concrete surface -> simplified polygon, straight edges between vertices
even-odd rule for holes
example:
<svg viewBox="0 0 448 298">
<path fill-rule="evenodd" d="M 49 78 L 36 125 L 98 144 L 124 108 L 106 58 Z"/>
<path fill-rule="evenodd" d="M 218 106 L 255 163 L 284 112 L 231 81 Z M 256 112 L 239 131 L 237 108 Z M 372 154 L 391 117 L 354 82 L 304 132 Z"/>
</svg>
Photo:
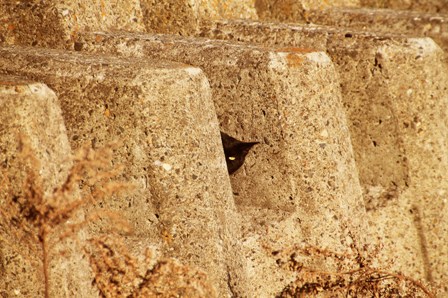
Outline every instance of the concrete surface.
<svg viewBox="0 0 448 298">
<path fill-rule="evenodd" d="M 360 253 L 362 258 L 375 257 L 414 278 L 442 284 L 445 292 L 448 252 L 447 181 L 447 72 L 443 52 L 427 35 L 447 50 L 445 16 L 401 11 L 338 8 L 336 6 L 393 5 L 385 1 L 294 1 L 290 0 L 204 1 L 101 1 L 3 1 L 0 5 L 0 43 L 53 47 L 100 53 L 94 56 L 35 48 L 3 47 L 0 51 L 0 73 L 9 75 L 1 83 L 8 107 L 0 111 L 2 118 L 15 120 L 0 122 L 4 128 L 17 119 L 32 137 L 50 187 L 56 181 L 52 174 L 63 164 L 50 162 L 67 152 L 67 139 L 58 126 L 61 122 L 55 95 L 42 82 L 51 87 L 59 98 L 70 144 L 76 150 L 84 141 L 96 148 L 116 139 L 123 141 L 114 163 L 126 165 L 122 180 L 136 184 L 135 192 L 114 198 L 101 207 L 119 210 L 135 229 L 133 236 L 123 235 L 136 255 L 149 246 L 159 254 L 205 270 L 216 289 L 219 297 L 272 297 L 297 276 L 278 266 L 276 254 L 295 246 L 309 245 L 342 253 Z M 245 165 L 229 179 L 219 139 L 219 129 L 241 140 L 262 142 L 249 153 Z M 25 280 L 23 293 L 32 291 L 36 279 L 29 263 L 2 247 L 1 268 L 9 269 L 8 291 L 16 296 L 18 286 Z M 218 20 L 224 18 L 257 19 L 330 24 L 340 28 Z M 395 2 L 395 4 L 432 12 L 445 10 L 441 3 L 433 1 Z M 234 40 L 226 41 L 111 32 L 122 31 L 163 32 Z M 72 290 L 90 278 L 78 274 L 69 278 L 61 273 L 61 291 Z M 343 270 L 337 264 L 321 263 L 310 256 L 303 263 L 324 270 Z M 107 223 L 100 222 L 90 231 L 94 234 L 107 230 Z M 26 95 L 23 104 L 31 109 L 16 108 L 16 101 L 22 93 Z M 31 273 L 18 280 L 15 269 L 23 267 Z M 384 245 L 378 256 L 372 256 L 371 245 Z M 385 33 L 370 33 L 366 30 L 411 34 L 407 37 Z M 13 148 L 10 132 L 1 143 Z M 42 121 L 48 115 L 58 120 L 53 123 Z M 50 146 L 43 154 L 46 145 L 61 142 L 61 147 Z M 23 76 L 27 79 L 11 79 L 10 74 Z M 174 60 L 194 66 L 162 61 Z M 111 57 L 109 53 L 117 54 L 128 58 Z M 45 138 L 47 130 L 56 131 Z"/>
<path fill-rule="evenodd" d="M 79 45 L 77 41 L 77 35 L 80 31 L 99 30 L 118 30 L 145 31 L 145 25 L 143 21 L 143 15 L 140 6 L 140 1 L 136 0 L 129 1 L 125 0 L 106 1 L 100 0 L 93 1 L 89 0 L 52 0 L 48 1 L 0 1 L 0 15 L 3 23 L 0 27 L 0 43 L 40 46 L 46 46 L 79 50 Z"/>
<path fill-rule="evenodd" d="M 36 170 L 40 179 L 38 189 L 42 191 L 45 199 L 52 194 L 54 188 L 58 187 L 65 181 L 71 164 L 67 157 L 71 151 L 58 100 L 54 92 L 44 84 L 18 77 L 0 75 L 0 160 L 2 179 L 0 190 L 0 204 L 2 211 L 10 212 L 4 207 L 14 205 L 10 200 L 18 199 L 23 195 L 27 177 L 25 169 L 32 162 L 25 159 L 21 152 L 24 147 L 23 142 L 27 143 L 38 164 Z M 0 295 L 7 297 L 15 296 L 26 297 L 43 296 L 43 282 L 41 253 L 36 241 L 26 238 L 26 234 L 16 234 L 14 230 L 0 223 L 0 266 L 1 270 L 0 287 Z M 51 282 L 49 290 L 51 295 L 62 297 L 70 296 L 74 293 L 85 297 L 90 296 L 94 293 L 87 277 L 90 271 L 87 261 L 81 258 L 81 248 L 74 242 L 57 241 L 50 249 L 50 278 Z M 9 188 L 3 178 L 9 177 Z M 16 221 L 20 223 L 20 217 L 15 217 Z M 22 243 L 19 238 L 25 238 Z M 66 252 L 63 256 L 61 251 Z"/>
<path fill-rule="evenodd" d="M 276 20 L 281 22 L 291 20 L 300 20 L 306 18 L 309 10 L 320 10 L 332 7 L 359 7 L 360 5 L 359 0 L 334 0 L 336 1 L 316 0 L 256 0 L 254 4 L 259 18 L 261 20 Z"/>
<path fill-rule="evenodd" d="M 373 9 L 363 8 L 359 9 L 353 8 L 337 8 L 332 8 L 317 10 L 309 10 L 305 18 L 299 19 L 292 15 L 286 19 L 290 22 L 305 21 L 309 23 L 316 24 L 339 27 L 345 27 L 351 30 L 359 30 L 392 34 L 403 34 L 415 37 L 432 37 L 447 53 L 448 47 L 448 21 L 446 15 L 420 12 L 414 11 L 403 11 L 388 9 Z"/>
<path fill-rule="evenodd" d="M 448 3 L 444 0 L 421 0 L 417 1 L 403 0 L 361 0 L 360 3 L 362 7 L 383 8 L 387 8 L 397 10 L 408 10 L 424 12 L 433 13 L 441 13 L 446 14 L 448 11 Z"/>
<path fill-rule="evenodd" d="M 95 0 L 51 0 L 47 1 L 0 1 L 0 13 L 2 24 L 0 28 L 0 43 L 37 46 L 81 50 L 82 45 L 78 43 L 78 33 L 88 31 L 116 31 L 153 32 L 179 34 L 187 35 L 194 34 L 198 28 L 199 21 L 203 19 L 209 20 L 224 18 L 244 18 L 257 19 L 256 9 L 252 0 L 231 0 L 227 1 L 213 0 L 167 0 L 163 1 L 145 0 L 117 0 L 113 1 Z M 22 24 L 31 24 L 26 26 Z"/>
<path fill-rule="evenodd" d="M 446 113 L 448 106 L 447 86 L 448 80 L 443 51 L 429 38 L 412 38 L 396 35 L 377 34 L 344 29 L 316 26 L 307 26 L 238 21 L 218 21 L 203 27 L 202 36 L 262 43 L 272 45 L 309 47 L 327 51 L 331 57 L 340 76 L 344 106 L 347 112 L 352 139 L 366 206 L 369 211 L 371 230 L 375 238 L 379 237 L 386 244 L 381 256 L 386 261 L 394 258 L 396 268 L 413 276 L 417 276 L 432 281 L 442 282 L 448 269 L 443 260 L 448 258 L 447 236 L 446 195 L 448 188 L 447 136 L 448 124 Z"/>
<path fill-rule="evenodd" d="M 209 78 L 221 130 L 243 141 L 258 141 L 262 143 L 252 149 L 246 160 L 245 166 L 231 177 L 234 198 L 242 217 L 244 249 L 243 256 L 252 263 L 247 269 L 251 278 L 251 295 L 269 296 L 279 292 L 293 276 L 289 272 L 273 273 L 278 269 L 272 251 L 303 242 L 313 245 L 331 248 L 338 251 L 347 250 L 352 244 L 363 251 L 365 227 L 363 220 L 365 211 L 355 167 L 350 139 L 341 102 L 338 76 L 328 56 L 321 52 L 299 48 L 280 49 L 202 39 L 157 35 L 96 33 L 83 35 L 84 50 L 100 53 L 110 52 L 127 56 L 145 56 L 149 58 L 175 60 L 202 68 Z"/>
<path fill-rule="evenodd" d="M 192 35 L 197 31 L 199 23 L 202 19 L 210 20 L 224 18 L 235 18 L 258 19 L 254 5 L 253 0 L 231 0 L 227 1 L 213 0 L 197 0 L 193 1 L 187 0 L 169 0 L 165 1 L 145 0 L 140 1 L 143 13 L 147 31 L 155 33 L 165 33 L 187 35 Z"/>
<path fill-rule="evenodd" d="M 198 267 L 206 272 L 220 297 L 230 296 L 230 291 L 244 291 L 244 268 L 239 250 L 239 217 L 236 213 L 225 163 L 215 111 L 210 96 L 209 84 L 201 70 L 187 65 L 138 59 L 120 59 L 104 55 L 99 56 L 81 55 L 71 52 L 33 48 L 3 47 L 0 51 L 0 68 L 3 73 L 14 74 L 45 82 L 58 94 L 71 146 L 75 149 L 86 142 L 97 148 L 117 139 L 124 144 L 116 150 L 114 163 L 125 165 L 123 180 L 135 184 L 135 192 L 107 201 L 102 207 L 118 210 L 132 223 L 135 233 L 127 238 L 134 248 L 154 247 L 166 257 L 175 257 L 187 264 Z M 233 289 L 229 289 L 230 279 L 239 281 Z M 106 228 L 100 224 L 92 233 L 97 233 Z"/>
</svg>

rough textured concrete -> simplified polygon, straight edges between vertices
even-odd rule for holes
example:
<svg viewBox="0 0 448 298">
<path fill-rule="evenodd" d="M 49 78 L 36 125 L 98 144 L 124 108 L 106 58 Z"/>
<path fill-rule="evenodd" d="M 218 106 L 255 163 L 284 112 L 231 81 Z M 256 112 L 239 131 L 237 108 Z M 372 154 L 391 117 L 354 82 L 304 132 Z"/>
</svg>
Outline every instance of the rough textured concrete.
<svg viewBox="0 0 448 298">
<path fill-rule="evenodd" d="M 0 207 L 10 206 L 7 201 L 21 195 L 26 177 L 24 164 L 28 165 L 19 151 L 21 141 L 26 141 L 39 164 L 37 170 L 42 180 L 42 189 L 46 195 L 51 194 L 54 188 L 60 186 L 66 179 L 70 165 L 67 157 L 70 153 L 70 148 L 57 97 L 46 85 L 20 78 L 9 76 L 0 76 L 0 157 L 1 173 L 9 178 L 9 183 L 13 186 L 12 193 L 5 193 L 6 189 L 5 179 L 1 181 L 0 196 Z M 0 276 L 0 296 L 5 297 L 19 296 L 24 297 L 43 296 L 44 285 L 42 271 L 41 251 L 33 241 L 30 247 L 25 245 L 26 241 L 20 242 L 15 233 L 0 223 Z M 85 297 L 92 295 L 90 282 L 86 277 L 89 273 L 88 263 L 80 258 L 80 247 L 73 243 L 64 243 L 63 247 L 57 243 L 52 249 L 50 256 L 51 277 L 50 294 L 54 297 L 65 297 L 75 294 Z M 65 252 L 64 257 L 59 253 L 62 248 Z M 3 209 L 4 213 L 11 211 Z"/>
<path fill-rule="evenodd" d="M 222 130 L 243 141 L 258 141 L 262 143 L 253 148 L 246 159 L 246 163 L 232 178 L 234 197 L 243 218 L 243 241 L 242 254 L 250 263 L 247 269 L 251 280 L 251 296 L 269 297 L 280 291 L 294 276 L 279 269 L 272 252 L 302 242 L 339 251 L 345 251 L 352 245 L 362 250 L 365 243 L 364 207 L 354 164 L 350 140 L 341 103 L 338 77 L 330 60 L 324 53 L 300 48 L 276 49 L 202 39 L 184 38 L 163 35 L 116 34 L 99 33 L 84 35 L 85 49 L 90 51 L 118 53 L 122 55 L 143 55 L 156 59 L 171 59 L 201 67 L 210 79 L 214 100 Z"/>
<path fill-rule="evenodd" d="M 386 8 L 398 10 L 409 10 L 425 12 L 432 13 L 448 13 L 448 3 L 444 0 L 360 0 L 361 6 L 365 7 L 380 8 Z"/>
<path fill-rule="evenodd" d="M 411 275 L 441 282 L 448 271 L 445 261 L 448 257 L 448 230 L 446 203 L 448 174 L 447 145 L 448 119 L 446 113 L 448 106 L 447 86 L 448 74 L 441 49 L 430 38 L 412 38 L 361 33 L 352 30 L 313 26 L 306 26 L 238 21 L 220 21 L 203 29 L 202 35 L 210 37 L 248 41 L 287 46 L 311 47 L 327 51 L 332 58 L 340 75 L 344 105 L 347 112 L 360 177 L 373 231 L 387 245 L 381 256 L 385 259 L 397 258 L 396 267 Z"/>
<path fill-rule="evenodd" d="M 307 15 L 306 20 L 312 23 L 340 27 L 345 27 L 357 30 L 375 31 L 389 33 L 396 33 L 404 34 L 416 37 L 419 36 L 427 36 L 432 38 L 448 53 L 448 20 L 446 16 L 412 11 L 400 11 L 385 9 L 361 9 L 339 8 L 330 8 L 322 10 L 310 10 Z M 299 19 L 292 17 L 288 21 L 295 21 Z"/>
<path fill-rule="evenodd" d="M 226 1 L 216 0 L 166 0 L 162 1 L 154 0 L 116 0 L 112 1 L 98 0 L 50 0 L 48 1 L 0 1 L 0 14 L 2 23 L 0 27 L 0 43 L 53 47 L 80 50 L 81 46 L 78 42 L 78 33 L 88 31 L 118 31 L 149 32 L 168 33 L 190 35 L 196 32 L 199 21 L 203 19 L 208 20 L 224 18 L 235 18 L 258 19 L 253 0 L 230 0 Z"/>
<path fill-rule="evenodd" d="M 256 8 L 258 17 L 262 20 L 276 20 L 280 21 L 299 20 L 306 18 L 309 10 L 321 10 L 330 7 L 360 7 L 359 0 L 337 0 L 333 1 L 321 0 L 315 1 L 317 0 L 255 0 L 255 8 Z"/>
<path fill-rule="evenodd" d="M 188 35 L 194 34 L 198 27 L 200 20 L 205 19 L 207 20 L 225 18 L 234 18 L 257 19 L 256 11 L 252 0 L 232 0 L 228 1 L 212 0 L 197 0 L 193 1 L 189 0 L 168 0 L 164 1 L 152 0 L 140 0 L 146 26 L 148 32 L 165 33 Z"/>
<path fill-rule="evenodd" d="M 0 29 L 0 43 L 40 46 L 48 46 L 79 50 L 79 45 L 77 41 L 77 36 L 80 31 L 101 30 L 118 30 L 145 31 L 145 27 L 139 1 L 117 0 L 113 1 L 95 0 L 52 0 L 48 1 L 0 1 L 0 14 L 2 22 Z"/>
<path fill-rule="evenodd" d="M 240 238 L 238 217 L 236 213 L 222 148 L 216 115 L 210 96 L 208 81 L 200 69 L 186 65 L 135 59 L 119 59 L 105 55 L 92 56 L 60 51 L 31 48 L 5 47 L 0 50 L 0 67 L 3 73 L 20 75 L 45 82 L 58 94 L 71 145 L 75 148 L 86 142 L 96 148 L 116 139 L 122 140 L 123 145 L 116 149 L 114 163 L 126 166 L 122 179 L 136 185 L 135 191 L 107 202 L 104 206 L 120 211 L 133 225 L 135 233 L 127 239 L 135 247 L 155 246 L 165 256 L 176 257 L 184 263 L 200 267 L 208 274 L 220 297 L 230 296 L 230 291 L 244 292 L 244 274 L 242 261 L 236 247 Z M 238 284 L 229 289 L 229 285 L 237 280 Z"/>
</svg>

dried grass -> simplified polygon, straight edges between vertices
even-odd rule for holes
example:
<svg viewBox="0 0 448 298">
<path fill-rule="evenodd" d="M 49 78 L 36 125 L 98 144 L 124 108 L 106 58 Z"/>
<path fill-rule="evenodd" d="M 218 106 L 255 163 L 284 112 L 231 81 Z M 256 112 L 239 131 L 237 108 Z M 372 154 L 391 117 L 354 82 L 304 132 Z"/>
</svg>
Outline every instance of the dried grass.
<svg viewBox="0 0 448 298">
<path fill-rule="evenodd" d="M 100 297 L 190 297 L 194 298 L 199 297 L 208 298 L 216 297 L 215 291 L 207 281 L 207 276 L 202 272 L 189 266 L 183 265 L 173 259 L 158 260 L 153 265 L 155 258 L 149 249 L 144 254 L 144 260 L 140 260 L 136 257 L 131 255 L 126 246 L 120 238 L 104 236 L 90 240 L 90 246 L 86 252 L 90 259 L 89 260 L 95 274 L 93 283 L 99 289 Z"/>
<path fill-rule="evenodd" d="M 41 265 L 44 278 L 44 285 L 45 297 L 49 297 L 50 279 L 49 264 L 53 247 L 68 237 L 76 239 L 77 233 L 91 221 L 98 218 L 99 214 L 88 216 L 83 222 L 73 223 L 85 205 L 100 201 L 112 195 L 128 189 L 128 185 L 113 180 L 122 170 L 111 164 L 112 151 L 115 145 L 111 145 L 96 151 L 86 146 L 81 147 L 72 158 L 72 165 L 69 170 L 66 178 L 61 185 L 46 193 L 44 187 L 44 182 L 39 174 L 40 166 L 39 162 L 26 139 L 21 136 L 19 146 L 18 167 L 23 173 L 15 173 L 16 177 L 11 178 L 6 172 L 1 175 L 1 190 L 0 227 L 3 235 L 10 235 L 2 240 L 13 239 L 15 241 L 8 241 L 8 245 L 12 245 L 20 250 L 23 256 L 27 257 L 25 248 L 40 256 Z M 11 183 L 11 180 L 22 181 L 21 187 Z M 79 188 L 81 184 L 90 191 L 79 192 Z"/>
<path fill-rule="evenodd" d="M 205 274 L 194 268 L 183 265 L 172 259 L 157 260 L 149 249 L 140 256 L 132 256 L 119 233 L 131 232 L 130 225 L 118 214 L 106 210 L 89 212 L 81 221 L 77 213 L 85 210 L 85 205 L 97 203 L 113 195 L 130 190 L 129 184 L 115 181 L 122 170 L 112 164 L 112 153 L 116 145 L 110 145 L 96 151 L 87 146 L 82 147 L 73 157 L 72 165 L 66 178 L 61 185 L 46 194 L 44 190 L 42 178 L 38 173 L 40 166 L 35 156 L 26 142 L 22 141 L 20 147 L 21 154 L 18 159 L 23 170 L 22 186 L 19 190 L 14 185 L 17 181 L 17 176 L 13 179 L 4 173 L 0 173 L 0 231 L 3 236 L 0 240 L 20 251 L 25 258 L 31 252 L 38 255 L 43 274 L 45 297 L 49 297 L 50 279 L 49 265 L 54 246 L 69 238 L 79 242 L 78 232 L 95 220 L 106 218 L 118 234 L 100 235 L 80 244 L 89 261 L 92 271 L 92 283 L 98 290 L 100 297 L 217 297 L 214 289 L 208 282 Z M 277 297 L 308 297 L 312 296 L 337 297 L 435 297 L 434 293 L 423 283 L 399 273 L 374 266 L 372 261 L 378 250 L 371 253 L 372 259 L 366 259 L 354 249 L 355 253 L 336 253 L 330 250 L 309 246 L 296 246 L 273 253 L 279 266 L 287 269 L 297 276 L 296 280 L 283 289 Z M 336 270 L 323 271 L 309 264 L 327 264 Z"/>
<path fill-rule="evenodd" d="M 92 271 L 92 284 L 98 288 L 100 297 L 215 297 L 213 288 L 207 283 L 206 275 L 190 267 L 182 265 L 173 260 L 156 261 L 150 253 L 146 251 L 143 263 L 131 255 L 119 234 L 128 234 L 132 231 L 129 223 L 119 214 L 106 210 L 92 211 L 88 214 L 80 216 L 87 205 L 95 204 L 112 196 L 130 190 L 131 185 L 115 181 L 123 168 L 112 165 L 112 152 L 118 146 L 117 142 L 95 151 L 88 146 L 81 147 L 72 158 L 68 175 L 61 185 L 46 194 L 44 188 L 42 178 L 39 174 L 40 164 L 29 144 L 21 137 L 18 158 L 20 173 L 0 173 L 0 235 L 4 235 L 0 240 L 10 246 L 32 262 L 36 263 L 30 255 L 39 255 L 39 263 L 35 265 L 42 268 L 45 297 L 49 297 L 51 279 L 49 267 L 50 261 L 54 254 L 53 249 L 67 239 L 75 240 L 83 248 L 83 252 L 88 258 Z M 97 219 L 105 219 L 111 221 L 109 233 L 118 232 L 112 236 L 99 236 L 80 243 L 79 232 Z M 21 187 L 17 187 L 17 181 L 22 181 Z"/>
<path fill-rule="evenodd" d="M 401 273 L 391 271 L 386 268 L 378 268 L 373 265 L 374 255 L 378 254 L 379 247 L 374 251 L 372 251 L 372 259 L 367 260 L 358 253 L 346 253 L 342 254 L 311 246 L 294 246 L 294 247 L 273 253 L 278 257 L 277 261 L 278 265 L 295 273 L 297 276 L 296 280 L 283 289 L 277 297 L 281 298 L 292 297 L 308 297 L 312 296 L 327 297 L 425 297 L 433 298 L 437 296 L 424 283 L 409 277 Z M 337 269 L 334 271 L 323 271 L 307 264 L 306 259 L 320 260 L 322 264 L 336 264 Z"/>
</svg>

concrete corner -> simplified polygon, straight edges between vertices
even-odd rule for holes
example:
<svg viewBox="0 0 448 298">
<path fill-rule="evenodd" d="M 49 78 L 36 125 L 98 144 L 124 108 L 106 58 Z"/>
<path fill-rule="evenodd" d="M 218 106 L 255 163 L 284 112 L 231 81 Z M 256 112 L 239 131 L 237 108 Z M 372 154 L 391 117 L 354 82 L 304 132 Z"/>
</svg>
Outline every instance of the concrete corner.
<svg viewBox="0 0 448 298">
<path fill-rule="evenodd" d="M 27 167 L 32 167 L 39 175 L 39 181 L 34 181 L 37 186 L 36 191 L 42 191 L 44 199 L 51 195 L 54 188 L 60 187 L 66 180 L 71 163 L 68 157 L 71 152 L 59 103 L 55 93 L 44 84 L 18 77 L 0 75 L 0 160 L 2 179 L 2 187 L 0 191 L 0 204 L 4 213 L 12 211 L 4 208 L 15 206 L 12 200 L 21 197 L 28 187 L 26 181 L 28 177 Z M 44 284 L 42 270 L 42 254 L 36 241 L 27 238 L 26 230 L 16 230 L 0 224 L 0 265 L 2 273 L 0 280 L 0 293 L 7 296 L 14 295 L 28 297 L 44 295 Z M 51 296 L 70 296 L 73 291 L 83 296 L 89 296 L 94 293 L 90 281 L 85 279 L 85 275 L 90 271 L 86 260 L 81 257 L 81 248 L 74 242 L 55 241 L 50 251 L 49 270 L 50 285 L 48 290 Z M 23 155 L 20 148 L 29 145 L 29 153 L 34 159 Z M 15 218 L 16 222 L 20 223 L 20 218 Z M 21 143 L 25 141 L 28 145 Z"/>
<path fill-rule="evenodd" d="M 1 42 L 9 44 L 56 47 L 69 49 L 80 50 L 82 46 L 78 41 L 77 36 L 79 32 L 94 30 L 116 30 L 145 31 L 145 27 L 139 1 L 135 0 L 130 1 L 124 0 L 112 1 L 99 1 L 79 0 L 67 1 L 51 0 L 49 1 L 1 1 L 0 6 L 0 12 L 3 24 L 0 28 Z"/>
</svg>

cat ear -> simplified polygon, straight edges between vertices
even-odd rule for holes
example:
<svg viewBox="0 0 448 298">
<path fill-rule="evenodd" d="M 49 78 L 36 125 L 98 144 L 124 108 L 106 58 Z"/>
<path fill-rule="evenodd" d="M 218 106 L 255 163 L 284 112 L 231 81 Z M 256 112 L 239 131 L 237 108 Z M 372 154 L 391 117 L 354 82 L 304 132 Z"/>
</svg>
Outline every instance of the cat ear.
<svg viewBox="0 0 448 298">
<path fill-rule="evenodd" d="M 245 152 L 247 154 L 251 148 L 255 145 L 259 144 L 259 142 L 249 142 L 247 143 L 242 143 L 238 145 L 238 146 L 240 150 Z"/>
</svg>

